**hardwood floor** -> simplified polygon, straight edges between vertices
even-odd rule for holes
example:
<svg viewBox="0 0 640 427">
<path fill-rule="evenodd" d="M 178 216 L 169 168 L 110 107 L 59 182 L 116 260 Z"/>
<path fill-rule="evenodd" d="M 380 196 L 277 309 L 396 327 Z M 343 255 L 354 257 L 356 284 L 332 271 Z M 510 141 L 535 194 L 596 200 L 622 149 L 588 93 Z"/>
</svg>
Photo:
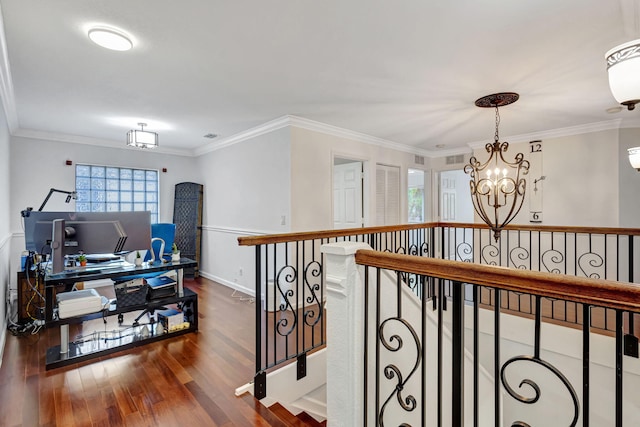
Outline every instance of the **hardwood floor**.
<svg viewBox="0 0 640 427">
<path fill-rule="evenodd" d="M 319 425 L 313 421 L 289 417 L 279 408 L 268 409 L 248 394 L 238 397 L 234 395 L 235 388 L 252 380 L 254 372 L 254 304 L 233 297 L 230 289 L 204 278 L 184 280 L 187 286 L 199 294 L 199 332 L 179 336 L 70 366 L 45 371 L 45 349 L 59 343 L 59 331 L 55 329 L 42 330 L 39 334 L 20 338 L 7 333 L 0 375 L 0 426 L 186 426 L 296 426 Z M 83 331 L 71 329 L 70 335 L 117 329 L 116 316 L 111 316 L 106 326 L 101 319 L 83 325 Z"/>
</svg>

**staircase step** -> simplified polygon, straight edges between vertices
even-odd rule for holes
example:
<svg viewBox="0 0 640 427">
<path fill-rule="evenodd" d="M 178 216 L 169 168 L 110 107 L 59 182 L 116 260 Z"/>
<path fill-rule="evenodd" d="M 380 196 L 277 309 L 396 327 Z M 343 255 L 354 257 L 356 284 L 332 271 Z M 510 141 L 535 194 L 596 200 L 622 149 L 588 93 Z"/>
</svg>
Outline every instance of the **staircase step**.
<svg viewBox="0 0 640 427">
<path fill-rule="evenodd" d="M 305 425 L 312 426 L 321 426 L 326 427 L 327 423 L 326 420 L 321 422 L 319 422 L 316 420 L 310 415 L 305 412 L 301 412 L 303 413 L 298 414 L 297 418 L 298 418 L 306 423 Z"/>
<path fill-rule="evenodd" d="M 294 415 L 281 405 L 277 403 L 269 407 L 269 409 L 273 414 L 277 416 L 279 420 L 283 422 L 287 427 L 321 427 L 326 426 L 326 421 L 321 423 L 317 422 L 314 418 L 304 412 L 302 412 L 296 416 Z"/>
<path fill-rule="evenodd" d="M 294 402 L 285 406 L 295 413 L 296 412 L 303 411 L 319 422 L 323 421 L 327 418 L 326 397 L 326 383 L 320 387 L 310 392 L 306 395 Z M 294 409 L 291 408 L 298 408 Z"/>
</svg>

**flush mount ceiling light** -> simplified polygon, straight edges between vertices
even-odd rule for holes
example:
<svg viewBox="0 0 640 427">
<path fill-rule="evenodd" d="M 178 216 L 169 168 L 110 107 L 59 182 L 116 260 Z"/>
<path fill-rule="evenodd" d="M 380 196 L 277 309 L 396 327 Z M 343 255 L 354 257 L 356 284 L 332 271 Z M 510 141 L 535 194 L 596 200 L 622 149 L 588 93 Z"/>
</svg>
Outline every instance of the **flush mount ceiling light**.
<svg viewBox="0 0 640 427">
<path fill-rule="evenodd" d="M 95 43 L 105 48 L 118 51 L 125 51 L 129 50 L 133 47 L 133 43 L 128 37 L 114 29 L 104 28 L 93 28 L 88 31 L 88 37 Z"/>
<path fill-rule="evenodd" d="M 520 98 L 517 93 L 507 92 L 488 95 L 476 100 L 475 105 L 484 108 L 495 108 L 495 129 L 494 142 L 486 144 L 485 149 L 489 153 L 489 157 L 485 163 L 480 163 L 474 155 L 464 168 L 464 172 L 470 175 L 470 188 L 472 201 L 476 212 L 494 233 L 494 239 L 498 241 L 501 229 L 511 222 L 517 215 L 521 208 L 524 200 L 526 181 L 522 176 L 527 174 L 529 169 L 529 163 L 521 152 L 517 154 L 513 162 L 505 161 L 504 154 L 509 148 L 509 142 L 499 142 L 499 128 L 500 118 L 498 108 L 515 102 Z M 485 176 L 481 175 L 485 171 Z"/>
<path fill-rule="evenodd" d="M 613 95 L 618 102 L 628 108 L 628 110 L 633 110 L 636 104 L 640 102 L 640 38 L 615 47 L 607 52 L 605 56 L 606 57 L 610 88 Z"/>
<path fill-rule="evenodd" d="M 154 132 L 145 131 L 143 126 L 146 126 L 146 123 L 138 123 L 142 130 L 130 130 L 127 134 L 127 145 L 142 149 L 154 148 L 158 147 L 158 134 Z"/>
</svg>

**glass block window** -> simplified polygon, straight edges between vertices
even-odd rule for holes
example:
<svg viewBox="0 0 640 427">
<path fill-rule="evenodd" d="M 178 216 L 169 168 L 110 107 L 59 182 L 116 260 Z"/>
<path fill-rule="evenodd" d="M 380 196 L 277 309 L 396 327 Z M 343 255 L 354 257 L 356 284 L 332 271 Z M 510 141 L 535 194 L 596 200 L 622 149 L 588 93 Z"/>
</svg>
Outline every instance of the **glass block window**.
<svg viewBox="0 0 640 427">
<path fill-rule="evenodd" d="M 159 192 L 158 171 L 150 170 L 105 166 L 76 164 L 76 190 L 77 194 L 76 211 L 81 212 L 108 212 L 131 211 L 151 211 L 151 223 L 158 223 L 159 201 Z"/>
</svg>

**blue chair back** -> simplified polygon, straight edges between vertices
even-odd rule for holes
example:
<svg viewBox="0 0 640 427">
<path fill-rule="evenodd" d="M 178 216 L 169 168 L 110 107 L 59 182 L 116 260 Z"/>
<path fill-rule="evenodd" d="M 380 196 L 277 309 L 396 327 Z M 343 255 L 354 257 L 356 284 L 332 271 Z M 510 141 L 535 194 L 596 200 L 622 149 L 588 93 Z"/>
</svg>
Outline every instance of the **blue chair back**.
<svg viewBox="0 0 640 427">
<path fill-rule="evenodd" d="M 151 235 L 152 239 L 159 238 L 164 241 L 164 253 L 160 254 L 161 245 L 161 241 L 152 241 L 151 249 L 152 249 L 155 259 L 161 259 L 164 257 L 170 257 L 171 252 L 171 248 L 174 242 L 175 236 L 176 225 L 172 223 L 157 223 L 155 224 L 151 224 Z M 151 259 L 151 254 L 148 254 L 148 259 Z"/>
</svg>

